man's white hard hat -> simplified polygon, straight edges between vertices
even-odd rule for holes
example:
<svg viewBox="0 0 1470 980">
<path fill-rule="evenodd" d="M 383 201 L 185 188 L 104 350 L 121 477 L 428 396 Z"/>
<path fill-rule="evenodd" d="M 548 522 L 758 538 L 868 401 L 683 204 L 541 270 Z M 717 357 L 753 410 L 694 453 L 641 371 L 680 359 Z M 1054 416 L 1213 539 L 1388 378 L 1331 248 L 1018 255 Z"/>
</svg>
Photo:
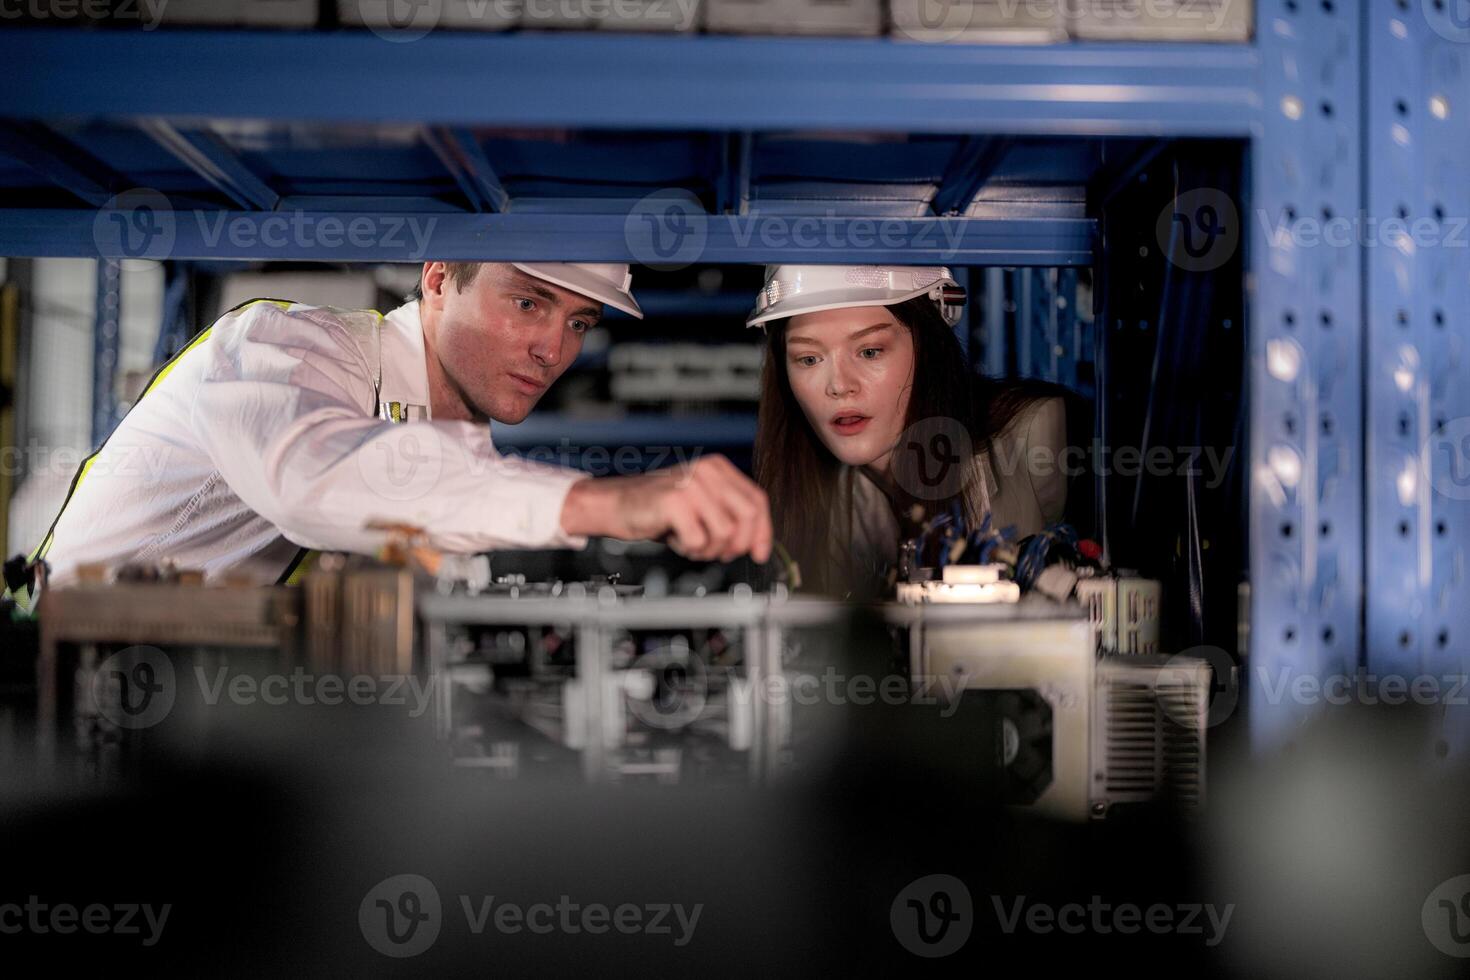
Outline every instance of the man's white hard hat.
<svg viewBox="0 0 1470 980">
<path fill-rule="evenodd" d="M 868 306 L 889 306 L 921 296 L 928 296 L 936 303 L 946 322 L 952 326 L 958 323 L 965 300 L 965 293 L 946 267 L 876 265 L 771 265 L 766 268 L 765 283 L 747 320 L 747 327 L 808 312 Z"/>
<path fill-rule="evenodd" d="M 640 319 L 643 314 L 630 291 L 632 276 L 629 265 L 606 263 L 511 263 L 514 267 L 530 275 L 600 302 Z"/>
</svg>

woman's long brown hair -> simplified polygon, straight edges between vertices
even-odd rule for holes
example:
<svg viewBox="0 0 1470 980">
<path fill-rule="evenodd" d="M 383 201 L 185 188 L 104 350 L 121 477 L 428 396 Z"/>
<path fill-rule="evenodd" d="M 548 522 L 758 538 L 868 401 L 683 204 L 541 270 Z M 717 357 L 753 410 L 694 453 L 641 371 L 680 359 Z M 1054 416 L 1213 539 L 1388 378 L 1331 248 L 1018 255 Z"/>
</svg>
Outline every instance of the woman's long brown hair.
<svg viewBox="0 0 1470 980">
<path fill-rule="evenodd" d="M 771 501 L 775 535 L 801 567 L 803 580 L 818 592 L 840 593 L 865 586 L 860 580 L 871 572 L 842 563 L 850 550 L 833 544 L 852 540 L 854 514 L 851 499 L 838 499 L 843 490 L 842 465 L 822 443 L 795 398 L 789 380 L 785 340 L 789 319 L 767 323 L 767 342 L 753 461 L 755 477 Z M 914 349 L 914 378 L 904 427 L 926 419 L 950 419 L 965 427 L 976 451 L 1004 432 L 1025 405 L 1044 393 L 1039 385 L 996 382 L 971 374 L 957 337 L 931 300 L 920 297 L 889 307 L 897 320 L 911 331 Z M 944 512 L 958 502 L 968 524 L 975 525 L 984 516 L 975 512 L 973 487 L 965 486 L 949 499 L 938 501 L 893 500 L 896 512 L 907 513 L 912 504 L 921 503 L 930 514 Z"/>
</svg>

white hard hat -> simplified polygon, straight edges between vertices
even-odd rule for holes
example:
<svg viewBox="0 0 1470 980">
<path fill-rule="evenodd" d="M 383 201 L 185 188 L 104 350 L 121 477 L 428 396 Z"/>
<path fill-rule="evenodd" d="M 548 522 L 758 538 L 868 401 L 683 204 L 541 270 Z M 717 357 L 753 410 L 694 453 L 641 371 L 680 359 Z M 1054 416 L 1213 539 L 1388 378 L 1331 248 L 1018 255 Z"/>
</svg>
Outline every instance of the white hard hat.
<svg viewBox="0 0 1470 980">
<path fill-rule="evenodd" d="M 514 267 L 530 275 L 598 301 L 640 319 L 644 316 L 630 291 L 632 276 L 629 265 L 606 263 L 511 263 Z"/>
<path fill-rule="evenodd" d="M 747 321 L 747 326 L 761 325 L 769 321 L 817 311 L 868 306 L 889 306 L 920 296 L 928 296 L 934 300 L 947 323 L 952 326 L 958 322 L 965 300 L 965 293 L 946 267 L 873 265 L 772 265 L 766 267 L 765 284 Z"/>
</svg>

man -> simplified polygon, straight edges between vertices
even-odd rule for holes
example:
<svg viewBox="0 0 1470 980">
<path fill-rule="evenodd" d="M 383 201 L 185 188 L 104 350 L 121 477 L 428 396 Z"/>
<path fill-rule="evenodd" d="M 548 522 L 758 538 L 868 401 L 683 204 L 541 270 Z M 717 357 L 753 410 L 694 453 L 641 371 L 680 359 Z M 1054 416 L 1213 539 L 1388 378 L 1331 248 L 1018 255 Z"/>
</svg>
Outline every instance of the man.
<svg viewBox="0 0 1470 980">
<path fill-rule="evenodd" d="M 571 470 L 502 457 L 494 450 L 486 422 L 519 423 L 575 358 L 606 303 L 640 318 L 627 265 L 558 263 L 429 263 L 421 270 L 420 298 L 385 315 L 261 300 L 230 311 L 164 366 L 104 445 L 82 467 L 63 510 L 32 559 L 45 558 L 53 585 L 75 580 L 80 564 L 173 561 L 179 566 L 262 584 L 284 581 L 307 548 L 372 553 L 385 542 L 376 522 L 422 527 L 431 546 L 451 551 L 584 546 L 588 535 L 667 540 L 677 551 L 697 559 L 731 560 L 744 554 L 766 562 L 772 545 L 769 509 L 764 493 L 722 456 L 707 456 L 681 467 L 643 475 L 594 479 Z M 6 575 L 19 597 L 25 592 L 11 563 Z"/>
</svg>

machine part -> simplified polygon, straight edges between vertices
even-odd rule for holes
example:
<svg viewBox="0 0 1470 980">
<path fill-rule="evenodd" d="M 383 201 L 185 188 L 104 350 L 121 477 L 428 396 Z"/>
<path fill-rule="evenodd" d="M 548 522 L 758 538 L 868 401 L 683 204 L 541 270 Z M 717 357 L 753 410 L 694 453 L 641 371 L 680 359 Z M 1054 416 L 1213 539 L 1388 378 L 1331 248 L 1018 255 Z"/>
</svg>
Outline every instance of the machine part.
<svg viewBox="0 0 1470 980">
<path fill-rule="evenodd" d="M 919 636 L 910 676 L 917 684 L 945 676 L 965 689 L 955 719 L 961 722 L 966 711 L 988 724 L 998 725 L 1002 795 L 1045 816 L 1082 821 L 1090 814 L 1089 765 L 1090 717 L 1096 657 L 1089 624 L 1068 607 L 1030 603 L 1016 607 L 991 607 L 988 621 L 973 618 L 986 607 L 976 607 L 969 619 L 934 616 L 911 627 Z M 1006 750 L 1007 743 L 1015 746 L 1015 753 Z M 969 611 L 951 607 L 944 612 Z"/>
<path fill-rule="evenodd" d="M 986 584 L 972 584 L 968 583 L 952 584 L 941 582 L 926 581 L 922 582 L 901 582 L 896 584 L 896 594 L 899 601 L 911 604 L 928 603 L 1014 603 L 1020 600 L 1020 586 L 1012 581 L 997 581 Z"/>
<path fill-rule="evenodd" d="M 789 758 L 793 728 L 791 706 L 786 700 L 759 696 L 781 672 L 789 630 L 837 628 L 851 614 L 843 604 L 793 597 L 782 587 L 762 596 L 745 587 L 727 594 L 679 598 L 646 598 L 604 585 L 593 592 L 576 582 L 552 594 L 532 584 L 512 586 L 527 594 L 463 595 L 421 594 L 418 605 L 435 694 L 436 732 L 447 741 L 452 735 L 456 636 L 467 630 L 508 629 L 571 638 L 575 663 L 553 663 L 529 648 L 526 655 L 527 683 L 555 696 L 548 708 L 557 718 L 543 717 L 543 708 L 528 706 L 518 717 L 530 727 L 581 753 L 583 776 L 593 782 L 619 779 L 642 753 L 670 740 L 740 753 L 746 758 L 720 762 L 726 772 L 744 771 L 748 780 L 766 780 L 782 770 Z M 686 754 L 681 772 L 687 775 L 691 762 Z"/>
<path fill-rule="evenodd" d="M 1100 817 L 1119 804 L 1144 803 L 1167 800 L 1187 809 L 1201 808 L 1204 800 L 1207 716 L 1212 683 L 1211 666 L 1206 661 L 1183 656 L 1103 656 L 1097 666 L 1097 687 L 1092 736 L 1092 800 L 1094 813 Z"/>
<path fill-rule="evenodd" d="M 1089 577 L 1079 580 L 1076 586 L 1076 596 L 1086 609 L 1096 637 L 1098 652 L 1106 654 L 1147 655 L 1158 653 L 1159 619 L 1162 600 L 1162 585 L 1160 581 L 1121 574 Z"/>
<path fill-rule="evenodd" d="M 381 567 L 349 568 L 342 573 L 341 588 L 340 672 L 345 676 L 407 676 L 413 672 L 414 623 L 413 618 L 414 585 L 412 573 L 406 569 Z"/>
<path fill-rule="evenodd" d="M 1075 570 L 1065 565 L 1058 564 L 1049 566 L 1040 573 L 1033 584 L 1034 589 L 1051 600 L 1061 602 L 1070 598 L 1080 579 Z"/>
<path fill-rule="evenodd" d="M 984 565 L 947 565 L 942 570 L 942 583 L 953 585 L 962 584 L 988 584 L 1000 581 L 1006 571 L 1006 567 L 998 564 L 988 564 Z"/>
<path fill-rule="evenodd" d="M 52 762 L 58 722 L 80 707 L 72 695 L 76 673 L 88 650 L 96 661 L 103 646 L 209 649 L 255 649 L 269 652 L 283 665 L 299 657 L 302 604 L 300 591 L 286 587 L 239 588 L 157 583 L 86 584 L 44 591 L 37 607 L 40 630 L 40 648 L 37 670 L 37 743 L 41 761 Z"/>
</svg>

